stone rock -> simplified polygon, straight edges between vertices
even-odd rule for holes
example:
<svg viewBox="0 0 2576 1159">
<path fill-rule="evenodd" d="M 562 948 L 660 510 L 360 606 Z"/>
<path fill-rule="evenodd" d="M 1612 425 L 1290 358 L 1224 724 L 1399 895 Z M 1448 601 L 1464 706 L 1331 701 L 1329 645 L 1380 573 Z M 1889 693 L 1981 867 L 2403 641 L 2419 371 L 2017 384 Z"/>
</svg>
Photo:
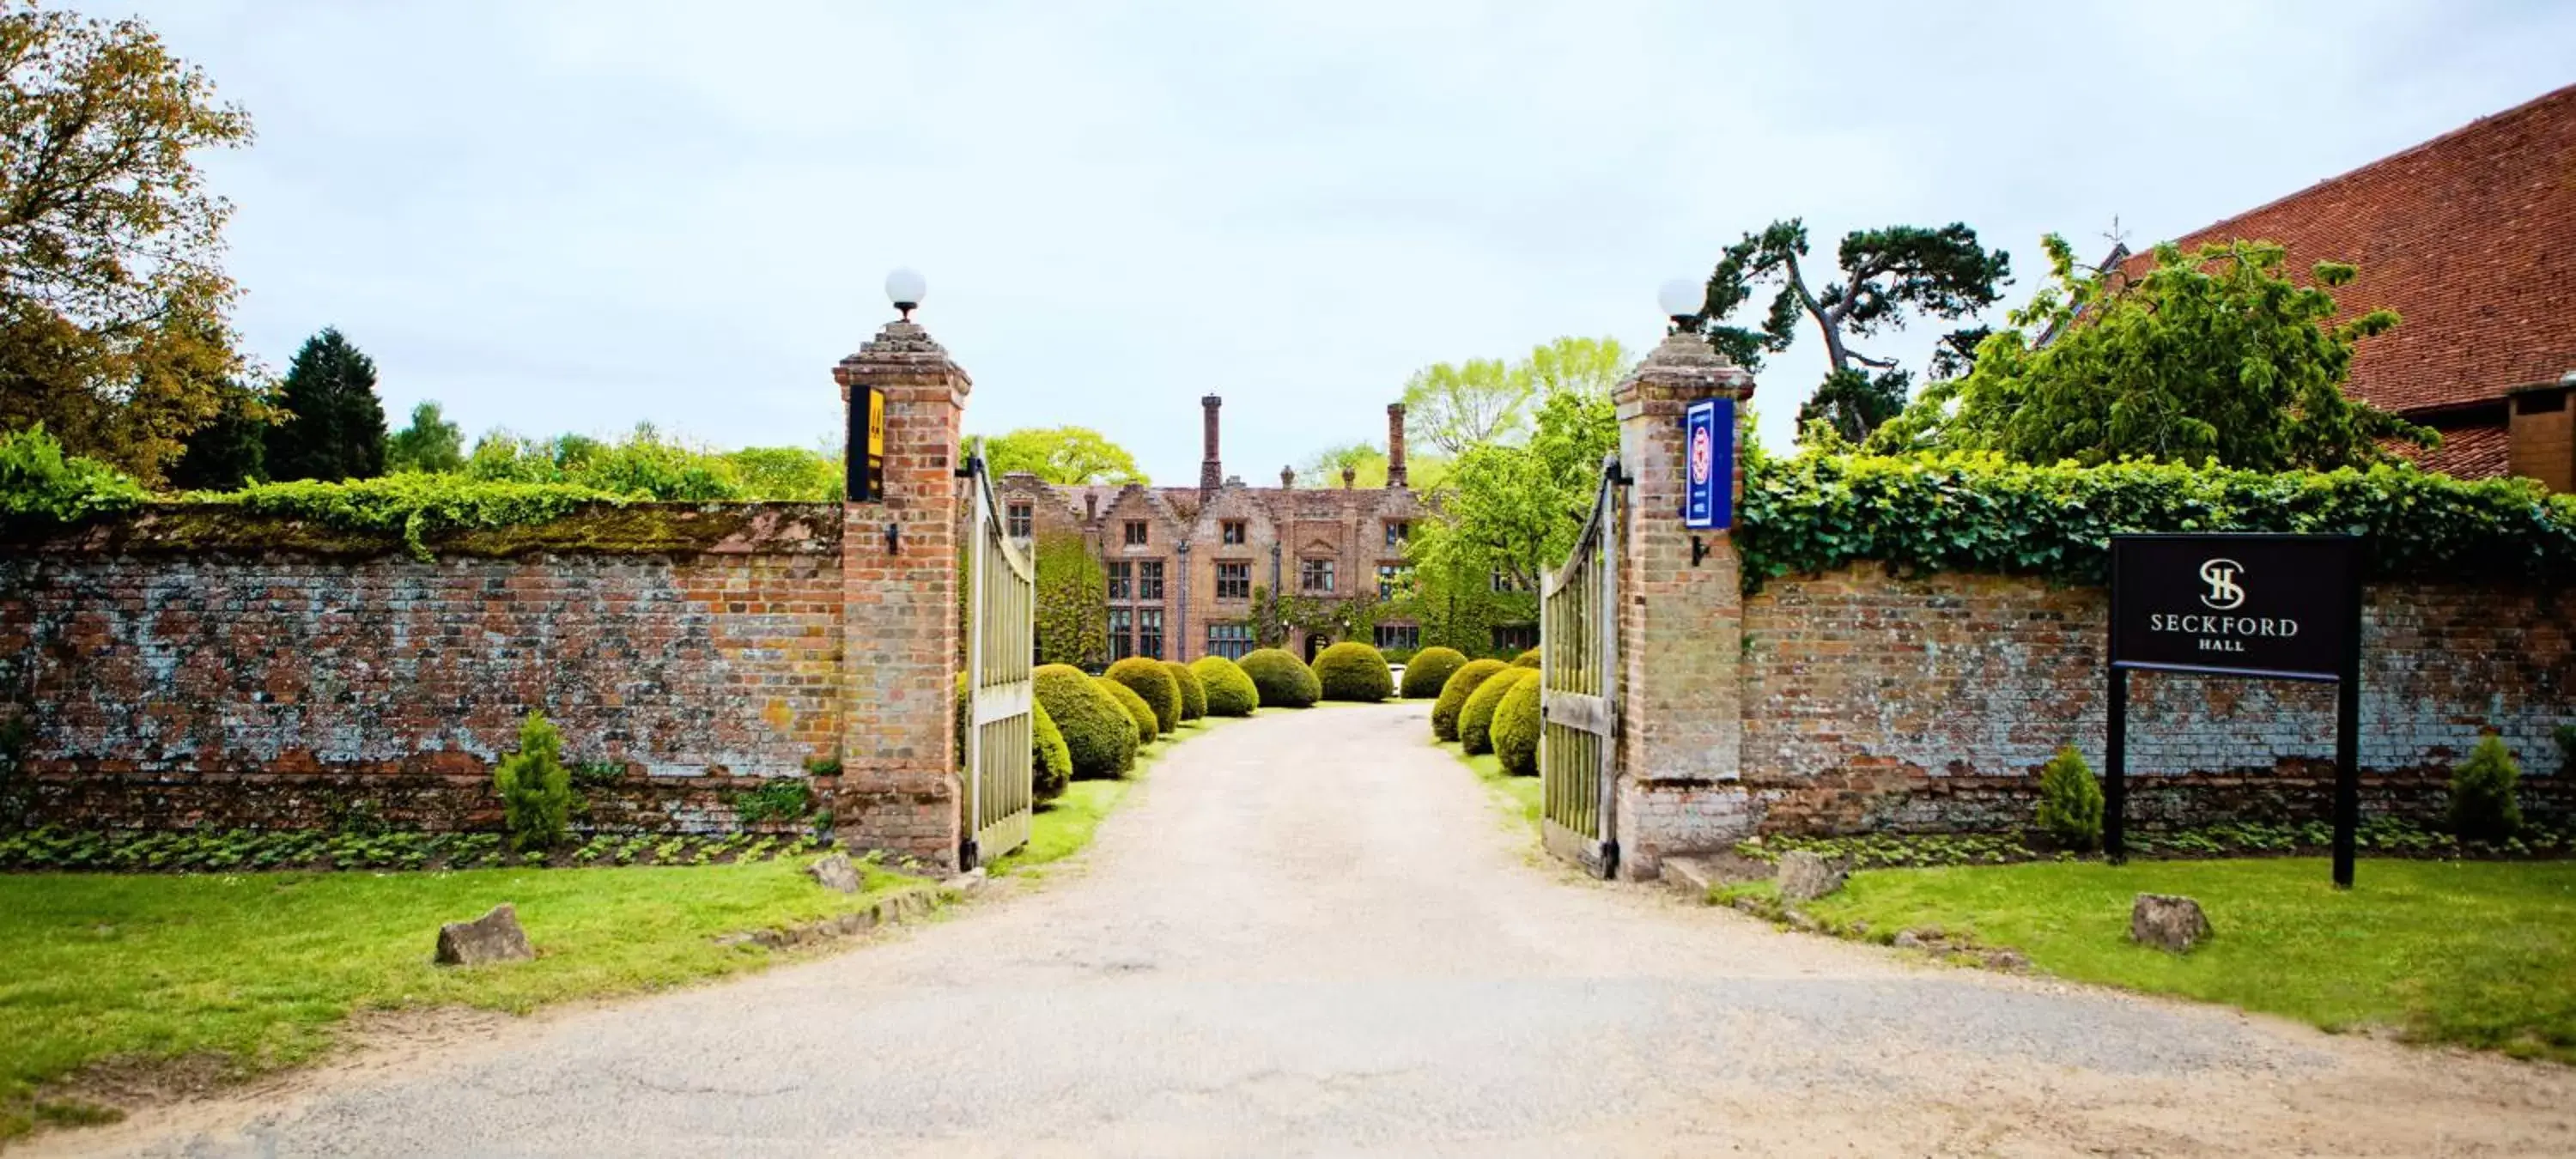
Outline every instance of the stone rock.
<svg viewBox="0 0 2576 1159">
<path fill-rule="evenodd" d="M 814 861 L 807 871 L 822 887 L 846 894 L 856 894 L 860 888 L 860 876 L 850 858 L 844 852 L 835 852 Z"/>
<path fill-rule="evenodd" d="M 1818 854 L 1805 851 L 1790 851 L 1780 858 L 1777 870 L 1777 889 L 1782 902 L 1793 905 L 1813 900 L 1830 894 L 1840 889 L 1846 880 L 1846 872 L 1843 866 L 1828 861 Z"/>
<path fill-rule="evenodd" d="M 1891 944 L 1897 948 L 1910 949 L 1923 949 L 1927 944 L 1926 940 L 1915 931 L 1906 930 L 1896 934 Z"/>
<path fill-rule="evenodd" d="M 2133 940 L 2175 953 L 2186 953 L 2199 942 L 2211 936 L 2213 931 L 2200 905 L 2189 897 L 2141 893 L 2137 895 L 2133 904 L 2130 933 Z"/>
<path fill-rule="evenodd" d="M 516 918 L 514 904 L 504 902 L 474 921 L 442 924 L 438 936 L 434 961 L 441 965 L 476 965 L 505 961 L 532 960 L 536 954 Z"/>
<path fill-rule="evenodd" d="M 2029 962 L 2026 956 L 2017 951 L 2006 949 L 1987 951 L 1984 956 L 1984 965 L 1990 969 L 2016 971 L 2028 968 Z"/>
</svg>

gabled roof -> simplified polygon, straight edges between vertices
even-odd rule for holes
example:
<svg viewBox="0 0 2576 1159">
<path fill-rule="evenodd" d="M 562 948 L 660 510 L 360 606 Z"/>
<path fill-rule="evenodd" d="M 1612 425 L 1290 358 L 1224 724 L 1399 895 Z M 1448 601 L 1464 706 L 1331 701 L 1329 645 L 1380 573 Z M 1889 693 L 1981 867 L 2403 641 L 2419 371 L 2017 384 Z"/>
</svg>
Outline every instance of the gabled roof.
<svg viewBox="0 0 2576 1159">
<path fill-rule="evenodd" d="M 2290 271 L 2303 282 L 2308 268 L 2320 260 L 2353 263 L 2359 274 L 2335 293 L 2347 316 L 2386 306 L 2402 317 L 2398 328 L 2358 345 L 2348 392 L 2381 408 L 2402 412 L 2498 402 L 2511 387 L 2555 380 L 2576 366 L 2576 85 L 2571 85 L 2175 240 L 2186 252 L 2209 242 L 2265 239 L 2287 247 Z M 2141 272 L 2154 258 L 2146 253 L 2130 259 L 2131 273 Z"/>
</svg>

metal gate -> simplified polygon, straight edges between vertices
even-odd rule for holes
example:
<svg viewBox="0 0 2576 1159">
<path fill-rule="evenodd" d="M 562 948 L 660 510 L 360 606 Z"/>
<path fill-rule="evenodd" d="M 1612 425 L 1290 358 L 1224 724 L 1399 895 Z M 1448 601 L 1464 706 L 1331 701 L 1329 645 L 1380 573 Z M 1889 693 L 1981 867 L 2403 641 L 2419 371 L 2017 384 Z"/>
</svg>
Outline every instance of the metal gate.
<svg viewBox="0 0 2576 1159">
<path fill-rule="evenodd" d="M 986 863 L 1024 844 L 1030 837 L 1033 802 L 1033 661 L 1035 592 L 1033 562 L 1011 541 L 980 455 L 970 460 L 973 515 L 965 544 L 966 653 L 965 670 L 969 716 L 965 736 L 965 842 L 960 859 L 961 869 Z"/>
<path fill-rule="evenodd" d="M 1577 862 L 1596 877 L 1610 877 L 1617 865 L 1613 788 L 1617 716 L 1618 508 L 1623 480 L 1616 454 L 1605 458 L 1597 499 L 1567 562 L 1544 582 L 1541 612 L 1542 729 L 1539 758 L 1542 779 L 1544 843 L 1552 854 Z"/>
</svg>

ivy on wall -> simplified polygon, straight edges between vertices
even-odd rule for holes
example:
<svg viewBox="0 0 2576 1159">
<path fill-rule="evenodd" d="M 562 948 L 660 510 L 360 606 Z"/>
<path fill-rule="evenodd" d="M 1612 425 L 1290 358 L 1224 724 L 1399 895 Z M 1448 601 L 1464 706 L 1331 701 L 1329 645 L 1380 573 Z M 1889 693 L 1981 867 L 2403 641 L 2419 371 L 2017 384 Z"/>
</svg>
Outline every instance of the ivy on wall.
<svg viewBox="0 0 2576 1159">
<path fill-rule="evenodd" d="M 2279 474 L 2129 461 L 2095 467 L 2026 465 L 1989 454 L 1896 457 L 1810 453 L 1788 458 L 1748 456 L 1736 538 L 1748 593 L 1777 575 L 1826 572 L 1857 561 L 1878 561 L 1911 572 L 1960 571 L 2037 575 L 2079 585 L 2106 583 L 2109 538 L 2113 533 L 2250 531 L 2361 534 L 2368 574 L 2376 578 L 2516 580 L 2564 579 L 2576 565 L 2576 495 L 2549 495 L 2535 482 L 2520 479 L 2462 480 L 2399 466 Z"/>
</svg>

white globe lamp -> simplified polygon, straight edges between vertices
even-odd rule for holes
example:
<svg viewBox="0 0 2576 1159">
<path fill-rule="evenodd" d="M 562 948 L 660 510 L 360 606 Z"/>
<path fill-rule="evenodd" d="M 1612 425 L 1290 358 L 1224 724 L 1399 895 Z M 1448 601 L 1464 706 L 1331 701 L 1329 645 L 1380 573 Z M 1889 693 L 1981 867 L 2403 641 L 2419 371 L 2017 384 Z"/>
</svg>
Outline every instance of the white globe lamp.
<svg viewBox="0 0 2576 1159">
<path fill-rule="evenodd" d="M 919 306 L 926 294 L 926 281 L 922 274 L 907 267 L 899 267 L 890 272 L 885 279 L 884 288 L 889 300 L 900 312 L 903 320 L 909 321 L 911 312 Z"/>
<path fill-rule="evenodd" d="M 1662 284 L 1658 292 L 1658 302 L 1664 313 L 1674 322 L 1677 329 L 1683 328 L 1700 313 L 1705 301 L 1703 284 L 1686 278 L 1675 278 Z"/>
</svg>

